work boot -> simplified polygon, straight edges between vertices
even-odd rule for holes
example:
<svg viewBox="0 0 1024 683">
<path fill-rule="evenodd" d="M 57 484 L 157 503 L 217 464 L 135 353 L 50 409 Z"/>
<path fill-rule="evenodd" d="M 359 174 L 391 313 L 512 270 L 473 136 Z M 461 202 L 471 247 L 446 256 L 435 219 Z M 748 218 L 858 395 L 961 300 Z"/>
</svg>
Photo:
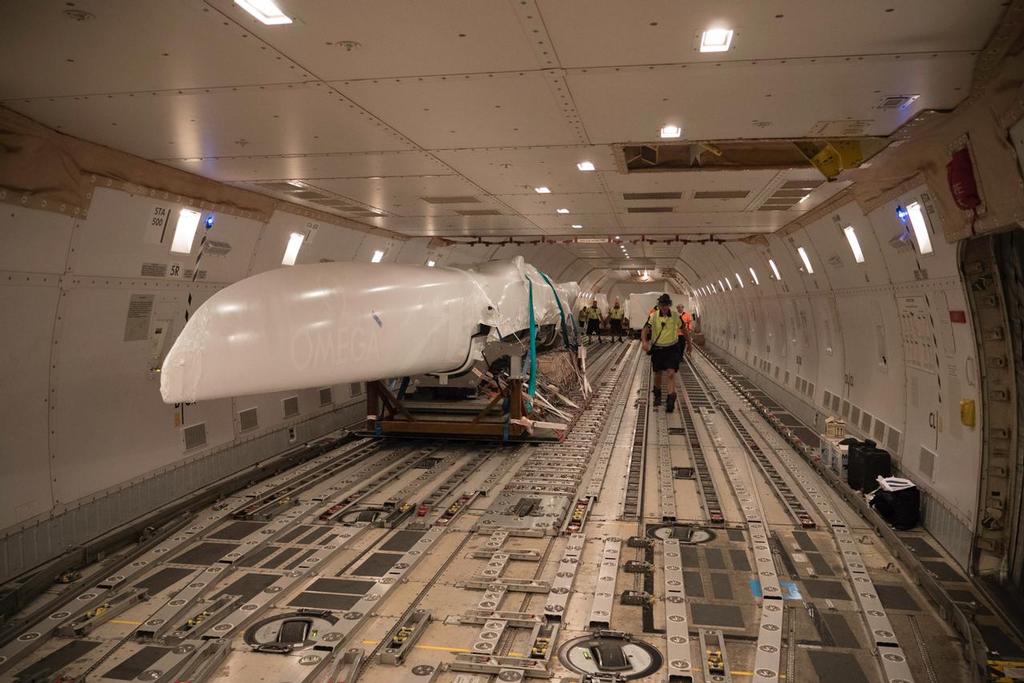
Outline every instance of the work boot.
<svg viewBox="0 0 1024 683">
<path fill-rule="evenodd" d="M 660 406 L 661 404 L 662 397 L 660 388 L 654 388 L 653 393 L 654 398 L 653 405 L 656 407 Z"/>
<path fill-rule="evenodd" d="M 673 413 L 675 409 L 676 398 L 676 394 L 672 393 L 667 396 L 666 403 L 666 413 Z"/>
</svg>

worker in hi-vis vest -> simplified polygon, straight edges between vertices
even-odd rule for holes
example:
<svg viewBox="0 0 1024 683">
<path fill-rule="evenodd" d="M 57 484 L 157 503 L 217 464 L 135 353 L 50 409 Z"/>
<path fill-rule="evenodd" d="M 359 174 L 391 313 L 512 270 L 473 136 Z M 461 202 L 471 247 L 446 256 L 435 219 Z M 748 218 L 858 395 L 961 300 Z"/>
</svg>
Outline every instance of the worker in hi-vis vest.
<svg viewBox="0 0 1024 683">
<path fill-rule="evenodd" d="M 679 342 L 682 356 L 689 358 L 692 342 L 691 336 L 692 324 L 692 319 L 689 313 L 685 311 L 684 306 L 681 304 L 676 307 L 682 323 L 679 332 Z"/>
<path fill-rule="evenodd" d="M 623 342 L 623 331 L 624 311 L 621 307 L 618 299 L 616 299 L 613 306 L 609 311 L 607 318 L 609 323 L 610 335 L 614 337 L 616 342 Z"/>
<path fill-rule="evenodd" d="M 593 341 L 592 336 L 597 335 L 597 341 L 600 341 L 600 330 L 601 316 L 596 299 L 587 310 L 587 315 L 586 332 L 588 336 L 588 341 Z"/>
<path fill-rule="evenodd" d="M 667 293 L 661 295 L 657 302 L 657 309 L 649 318 L 642 331 L 642 342 L 644 350 L 650 354 L 655 377 L 653 406 L 661 405 L 663 388 L 666 396 L 666 413 L 674 412 L 676 400 L 676 392 L 675 375 L 678 370 L 681 359 L 681 350 L 679 340 L 679 330 L 683 323 L 681 319 L 673 309 L 671 297 Z"/>
</svg>

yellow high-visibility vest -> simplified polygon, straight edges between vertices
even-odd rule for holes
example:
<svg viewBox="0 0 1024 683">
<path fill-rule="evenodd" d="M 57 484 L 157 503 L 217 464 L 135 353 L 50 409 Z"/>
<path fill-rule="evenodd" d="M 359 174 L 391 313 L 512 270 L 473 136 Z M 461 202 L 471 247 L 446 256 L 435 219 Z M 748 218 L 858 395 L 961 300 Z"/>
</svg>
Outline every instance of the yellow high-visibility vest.
<svg viewBox="0 0 1024 683">
<path fill-rule="evenodd" d="M 647 324 L 651 327 L 651 342 L 656 346 L 670 346 L 677 343 L 679 331 L 682 325 L 682 322 L 677 313 L 673 312 L 667 316 L 663 316 L 656 312 L 649 317 Z"/>
</svg>

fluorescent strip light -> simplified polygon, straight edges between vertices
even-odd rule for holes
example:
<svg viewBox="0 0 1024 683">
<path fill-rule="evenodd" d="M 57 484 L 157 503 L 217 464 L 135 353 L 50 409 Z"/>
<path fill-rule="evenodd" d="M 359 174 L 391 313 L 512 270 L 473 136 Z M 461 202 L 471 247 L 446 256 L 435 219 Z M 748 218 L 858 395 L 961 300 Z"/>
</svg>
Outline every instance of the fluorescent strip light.
<svg viewBox="0 0 1024 683">
<path fill-rule="evenodd" d="M 923 255 L 933 253 L 933 249 L 930 238 L 926 221 L 921 206 L 918 202 L 914 202 L 907 205 L 906 209 L 909 214 L 910 220 L 920 253 Z"/>
<path fill-rule="evenodd" d="M 756 286 L 759 286 L 759 279 L 755 271 L 752 267 L 751 268 L 750 266 L 749 271 Z"/>
<path fill-rule="evenodd" d="M 724 292 L 725 290 L 725 286 L 721 278 L 718 281 L 719 288 Z"/>
<path fill-rule="evenodd" d="M 582 229 L 584 225 L 580 224 L 573 224 L 570 226 L 574 229 Z"/>
<path fill-rule="evenodd" d="M 541 194 L 551 193 L 551 191 L 548 187 L 544 186 L 539 186 L 541 187 L 536 187 L 535 186 L 534 191 Z"/>
<path fill-rule="evenodd" d="M 176 225 L 171 247 L 171 252 L 178 253 L 190 253 L 196 232 L 201 216 L 200 212 L 189 209 L 181 209 L 179 215 Z"/>
<path fill-rule="evenodd" d="M 567 214 L 571 212 L 566 208 L 560 208 L 556 210 L 556 213 L 561 214 Z"/>
<path fill-rule="evenodd" d="M 724 279 L 725 283 L 727 286 L 729 291 L 732 291 L 733 289 L 731 282 L 727 276 Z"/>
<path fill-rule="evenodd" d="M 262 23 L 266 25 L 279 25 L 292 23 L 292 19 L 284 14 L 273 0 L 233 0 L 236 4 Z"/>
<path fill-rule="evenodd" d="M 380 263 L 382 260 L 384 255 L 384 251 L 380 250 L 375 250 L 371 259 L 371 263 Z"/>
<path fill-rule="evenodd" d="M 804 247 L 798 247 L 798 253 L 804 265 L 805 269 L 808 274 L 813 274 L 813 269 L 807 253 Z"/>
<path fill-rule="evenodd" d="M 853 226 L 848 226 L 844 228 L 844 232 L 849 243 L 852 252 L 857 263 L 864 263 L 865 259 L 857 236 Z"/>
<path fill-rule="evenodd" d="M 304 241 L 305 235 L 300 233 L 291 233 L 282 260 L 282 265 L 289 266 L 294 265 L 301 247 Z"/>
<path fill-rule="evenodd" d="M 771 258 L 768 262 L 776 280 L 781 282 L 781 277 L 778 269 L 775 263 Z"/>
<path fill-rule="evenodd" d="M 660 137 L 663 139 L 673 139 L 681 137 L 682 128 L 674 125 L 665 125 L 660 130 Z"/>
<path fill-rule="evenodd" d="M 734 33 L 733 30 L 725 28 L 710 28 L 702 33 L 700 47 L 700 52 L 724 52 L 729 50 Z"/>
<path fill-rule="evenodd" d="M 736 273 L 736 278 L 740 288 L 744 288 L 745 285 L 743 283 L 739 273 Z"/>
<path fill-rule="evenodd" d="M 584 161 L 577 163 L 577 168 L 581 171 L 586 172 L 595 171 L 595 165 L 590 161 Z"/>
<path fill-rule="evenodd" d="M 712 284 L 710 285 L 713 293 L 717 294 L 718 292 L 718 291 L 715 287 L 714 283 L 710 283 Z"/>
<path fill-rule="evenodd" d="M 434 260 L 428 260 L 426 264 L 427 266 L 432 268 L 435 267 L 436 263 Z"/>
</svg>

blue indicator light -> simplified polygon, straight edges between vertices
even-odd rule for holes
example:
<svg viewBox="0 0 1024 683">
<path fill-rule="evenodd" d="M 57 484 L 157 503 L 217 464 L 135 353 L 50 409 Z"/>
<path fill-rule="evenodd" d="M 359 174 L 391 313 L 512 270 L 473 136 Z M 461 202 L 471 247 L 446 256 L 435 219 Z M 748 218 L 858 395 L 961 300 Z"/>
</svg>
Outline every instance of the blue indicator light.
<svg viewBox="0 0 1024 683">
<path fill-rule="evenodd" d="M 212 213 L 207 216 L 205 223 L 206 230 L 213 227 L 215 220 L 214 216 Z"/>
<path fill-rule="evenodd" d="M 901 223 L 906 223 L 909 219 L 909 212 L 902 206 L 897 205 L 896 211 L 897 217 Z"/>
</svg>

